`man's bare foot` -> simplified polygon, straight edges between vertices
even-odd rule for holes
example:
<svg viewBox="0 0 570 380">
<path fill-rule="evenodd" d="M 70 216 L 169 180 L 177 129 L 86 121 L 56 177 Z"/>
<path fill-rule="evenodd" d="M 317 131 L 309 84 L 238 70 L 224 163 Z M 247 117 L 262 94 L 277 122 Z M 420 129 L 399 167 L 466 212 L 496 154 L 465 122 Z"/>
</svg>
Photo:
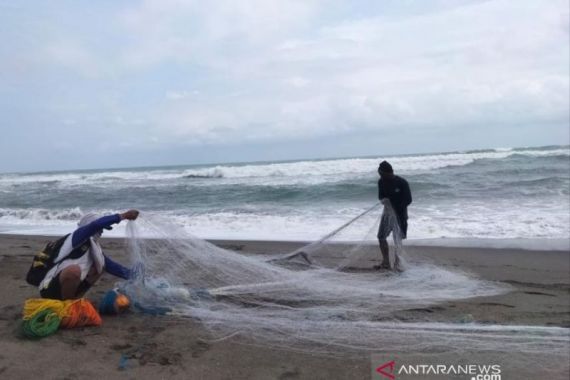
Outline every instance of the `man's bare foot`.
<svg viewBox="0 0 570 380">
<path fill-rule="evenodd" d="M 396 257 L 393 270 L 397 272 L 403 272 L 404 270 L 404 268 L 402 267 L 400 259 L 397 257 Z"/>
<path fill-rule="evenodd" d="M 378 270 L 391 269 L 390 264 L 386 262 L 383 261 L 380 265 L 377 265 L 373 267 L 373 269 Z"/>
</svg>

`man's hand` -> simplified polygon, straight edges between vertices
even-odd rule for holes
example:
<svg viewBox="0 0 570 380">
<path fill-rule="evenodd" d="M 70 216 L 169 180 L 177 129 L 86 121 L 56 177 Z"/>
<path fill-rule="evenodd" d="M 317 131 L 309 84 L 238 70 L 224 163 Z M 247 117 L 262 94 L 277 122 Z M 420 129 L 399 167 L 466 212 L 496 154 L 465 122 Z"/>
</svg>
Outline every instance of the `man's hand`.
<svg viewBox="0 0 570 380">
<path fill-rule="evenodd" d="M 120 214 L 121 220 L 127 219 L 128 220 L 136 220 L 139 214 L 139 211 L 137 210 L 132 209 Z"/>
</svg>

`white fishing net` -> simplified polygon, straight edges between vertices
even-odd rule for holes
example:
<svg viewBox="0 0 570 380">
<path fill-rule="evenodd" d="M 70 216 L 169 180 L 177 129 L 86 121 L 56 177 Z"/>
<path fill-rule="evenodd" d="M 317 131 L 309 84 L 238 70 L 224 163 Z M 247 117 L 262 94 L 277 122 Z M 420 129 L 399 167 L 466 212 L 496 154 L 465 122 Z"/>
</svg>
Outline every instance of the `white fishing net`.
<svg viewBox="0 0 570 380">
<path fill-rule="evenodd" d="M 441 323 L 424 316 L 421 320 L 406 320 L 400 316 L 410 309 L 424 308 L 447 301 L 499 294 L 509 290 L 506 285 L 485 281 L 464 273 L 451 271 L 431 264 L 413 262 L 406 257 L 396 219 L 388 206 L 384 211 L 394 230 L 391 254 L 400 257 L 400 271 L 374 270 L 381 257 L 376 238 L 380 213 L 376 206 L 351 220 L 322 239 L 292 252 L 265 252 L 253 254 L 225 249 L 193 236 L 174 224 L 156 215 L 144 213 L 127 227 L 129 251 L 137 268 L 137 278 L 121 285 L 138 309 L 150 313 L 167 313 L 198 319 L 210 333 L 213 340 L 231 337 L 243 343 L 330 354 L 393 351 L 406 352 L 428 350 L 487 350 L 563 354 L 568 352 L 568 329 L 551 327 L 484 325 L 472 323 Z M 357 242 L 347 240 L 346 236 L 355 236 L 355 231 L 362 231 L 363 238 Z"/>
</svg>

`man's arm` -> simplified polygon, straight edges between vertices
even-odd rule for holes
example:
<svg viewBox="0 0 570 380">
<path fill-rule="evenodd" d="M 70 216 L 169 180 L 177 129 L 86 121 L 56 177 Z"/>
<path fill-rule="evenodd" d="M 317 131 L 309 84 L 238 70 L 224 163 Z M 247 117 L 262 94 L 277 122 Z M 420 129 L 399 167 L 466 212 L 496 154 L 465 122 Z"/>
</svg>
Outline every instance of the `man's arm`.
<svg viewBox="0 0 570 380">
<path fill-rule="evenodd" d="M 384 194 L 382 183 L 382 182 L 380 179 L 378 182 L 378 199 L 381 200 L 385 198 L 387 197 Z"/>
<path fill-rule="evenodd" d="M 73 248 L 75 248 L 86 242 L 90 237 L 94 235 L 99 231 L 106 228 L 110 227 L 114 224 L 120 223 L 120 221 L 126 219 L 130 220 L 134 220 L 139 216 L 139 211 L 135 210 L 130 210 L 120 214 L 115 214 L 102 217 L 85 226 L 79 228 L 73 233 L 72 238 L 72 244 Z"/>
<path fill-rule="evenodd" d="M 403 182 L 402 191 L 403 189 L 403 195 L 402 200 L 405 207 L 409 206 L 412 202 L 412 197 L 410 188 L 408 183 L 405 179 Z"/>
<path fill-rule="evenodd" d="M 112 260 L 106 255 L 104 255 L 105 260 L 105 264 L 104 265 L 105 271 L 114 276 L 127 280 L 130 278 L 131 274 L 131 270 Z"/>
<path fill-rule="evenodd" d="M 72 244 L 73 248 L 75 248 L 86 242 L 90 237 L 94 235 L 99 231 L 103 229 L 111 226 L 118 223 L 122 220 L 120 214 L 115 214 L 102 217 L 85 226 L 79 228 L 73 233 L 72 240 Z"/>
</svg>

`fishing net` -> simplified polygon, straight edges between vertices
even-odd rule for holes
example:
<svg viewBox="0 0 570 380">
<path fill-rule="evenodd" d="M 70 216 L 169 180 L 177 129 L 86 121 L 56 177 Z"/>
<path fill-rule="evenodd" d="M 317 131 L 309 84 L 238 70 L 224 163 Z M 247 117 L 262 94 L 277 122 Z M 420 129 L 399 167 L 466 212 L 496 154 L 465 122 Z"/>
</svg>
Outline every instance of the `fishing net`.
<svg viewBox="0 0 570 380">
<path fill-rule="evenodd" d="M 249 253 L 224 249 L 191 235 L 180 227 L 157 215 L 145 213 L 127 227 L 128 248 L 136 270 L 136 278 L 120 285 L 121 291 L 127 294 L 138 310 L 178 315 L 199 320 L 211 335 L 211 340 L 233 338 L 242 343 L 329 354 L 392 351 L 404 352 L 430 350 L 485 350 L 564 353 L 568 353 L 568 329 L 549 327 L 484 325 L 472 323 L 441 323 L 426 317 L 420 320 L 407 320 L 401 317 L 409 310 L 428 307 L 447 301 L 500 294 L 509 290 L 507 286 L 482 280 L 468 274 L 449 270 L 427 263 L 414 262 L 408 258 L 403 246 L 397 218 L 388 204 L 381 213 L 377 204 L 319 240 L 291 252 L 272 252 L 270 243 L 266 252 Z M 376 235 L 382 212 L 392 228 L 391 263 L 399 259 L 400 265 L 397 271 L 371 269 L 381 260 Z M 357 241 L 351 239 L 358 231 L 363 238 Z"/>
</svg>

